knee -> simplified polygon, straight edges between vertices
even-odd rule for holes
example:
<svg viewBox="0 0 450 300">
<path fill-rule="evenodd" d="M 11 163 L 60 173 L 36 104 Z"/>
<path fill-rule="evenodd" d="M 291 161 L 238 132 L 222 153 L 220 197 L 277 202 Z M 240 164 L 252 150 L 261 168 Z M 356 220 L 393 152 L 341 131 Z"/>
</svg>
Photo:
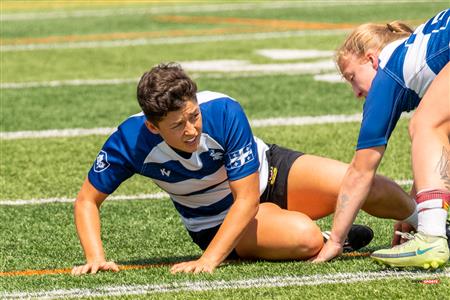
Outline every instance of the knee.
<svg viewBox="0 0 450 300">
<path fill-rule="evenodd" d="M 296 257 L 300 259 L 307 259 L 315 255 L 320 251 L 324 244 L 323 237 L 321 233 L 320 228 L 312 221 L 307 222 L 298 222 L 295 226 L 297 234 L 295 236 L 292 241 L 296 245 L 293 248 L 296 253 Z"/>
</svg>

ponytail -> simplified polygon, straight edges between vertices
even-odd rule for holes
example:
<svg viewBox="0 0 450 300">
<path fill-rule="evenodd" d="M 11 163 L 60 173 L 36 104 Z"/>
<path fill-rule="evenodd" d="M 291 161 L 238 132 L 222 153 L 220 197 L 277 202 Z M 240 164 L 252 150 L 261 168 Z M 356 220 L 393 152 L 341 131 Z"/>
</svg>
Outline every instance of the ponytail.
<svg viewBox="0 0 450 300">
<path fill-rule="evenodd" d="M 369 49 L 370 50 L 381 51 L 386 45 L 396 40 L 408 37 L 414 32 L 408 25 L 398 21 L 394 21 L 387 24 L 377 24 L 369 23 L 363 24 L 358 27 L 349 35 L 340 48 L 338 48 L 336 55 L 336 61 L 339 68 L 342 71 L 346 60 L 349 55 L 355 55 L 359 58 L 363 58 Z"/>
</svg>

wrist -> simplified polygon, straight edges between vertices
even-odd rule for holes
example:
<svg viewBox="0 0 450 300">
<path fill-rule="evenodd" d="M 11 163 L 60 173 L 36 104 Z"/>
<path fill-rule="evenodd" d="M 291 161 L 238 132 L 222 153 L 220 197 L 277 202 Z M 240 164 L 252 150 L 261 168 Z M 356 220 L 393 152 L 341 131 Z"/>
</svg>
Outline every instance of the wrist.
<svg viewBox="0 0 450 300">
<path fill-rule="evenodd" d="M 329 241 L 335 244 L 340 244 L 338 245 L 343 246 L 345 242 L 345 237 L 341 237 L 341 236 L 337 234 L 332 232 L 330 235 Z"/>
<path fill-rule="evenodd" d="M 87 263 L 101 263 L 106 262 L 106 260 L 104 256 L 97 256 L 93 257 L 87 257 L 86 259 Z"/>
</svg>

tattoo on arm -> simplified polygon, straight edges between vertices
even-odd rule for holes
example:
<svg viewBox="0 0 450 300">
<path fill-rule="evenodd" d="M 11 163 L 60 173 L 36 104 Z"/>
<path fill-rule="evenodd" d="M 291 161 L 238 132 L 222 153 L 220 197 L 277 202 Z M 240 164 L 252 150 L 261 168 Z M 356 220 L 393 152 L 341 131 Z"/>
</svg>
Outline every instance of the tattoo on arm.
<svg viewBox="0 0 450 300">
<path fill-rule="evenodd" d="M 440 159 L 435 169 L 439 173 L 444 184 L 446 188 L 450 190 L 450 150 L 447 150 L 444 146 L 442 149 L 442 154 Z"/>
</svg>

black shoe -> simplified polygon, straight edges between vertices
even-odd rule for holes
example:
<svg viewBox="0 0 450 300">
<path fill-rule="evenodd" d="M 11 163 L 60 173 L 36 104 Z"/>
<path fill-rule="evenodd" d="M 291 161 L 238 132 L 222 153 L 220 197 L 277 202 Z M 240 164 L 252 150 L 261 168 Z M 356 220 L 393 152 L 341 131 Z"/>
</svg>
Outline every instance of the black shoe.
<svg viewBox="0 0 450 300">
<path fill-rule="evenodd" d="M 372 240 L 374 235 L 372 230 L 370 227 L 363 225 L 353 224 L 350 230 L 344 243 L 343 248 L 344 252 L 350 252 L 358 250 L 368 245 Z M 328 240 L 330 235 L 330 231 L 321 232 L 324 238 L 324 243 Z"/>
<path fill-rule="evenodd" d="M 363 225 L 353 224 L 347 236 L 347 238 L 344 244 L 344 252 L 349 252 L 358 250 L 368 245 L 372 240 L 374 235 L 372 230 L 370 227 Z"/>
</svg>

